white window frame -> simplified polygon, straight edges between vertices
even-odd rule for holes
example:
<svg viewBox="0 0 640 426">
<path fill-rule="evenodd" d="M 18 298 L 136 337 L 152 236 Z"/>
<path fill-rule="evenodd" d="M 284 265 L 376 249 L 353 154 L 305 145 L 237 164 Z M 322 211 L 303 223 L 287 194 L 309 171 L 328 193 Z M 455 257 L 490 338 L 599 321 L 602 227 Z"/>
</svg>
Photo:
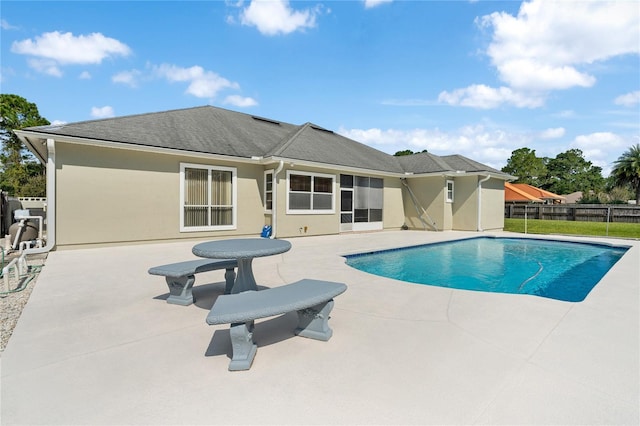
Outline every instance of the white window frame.
<svg viewBox="0 0 640 426">
<path fill-rule="evenodd" d="M 180 232 L 218 231 L 219 230 L 233 230 L 237 229 L 237 169 L 234 167 L 229 167 L 189 163 L 180 163 Z M 184 190 L 185 184 L 185 168 L 208 170 L 208 189 L 207 193 L 210 198 L 211 192 L 211 171 L 222 171 L 231 172 L 232 176 L 231 184 L 232 186 L 232 224 L 228 225 L 200 226 L 184 226 L 184 216 L 185 194 Z"/>
<path fill-rule="evenodd" d="M 264 173 L 264 182 L 263 180 L 264 187 L 263 191 L 264 209 L 265 213 L 272 213 L 274 199 L 273 194 L 275 190 L 274 170 L 266 170 Z M 272 209 L 267 208 L 267 194 L 271 192 Z M 267 188 L 267 175 L 271 174 L 271 182 L 272 186 L 270 192 Z"/>
<path fill-rule="evenodd" d="M 286 197 L 286 213 L 294 215 L 299 214 L 309 214 L 324 215 L 335 214 L 336 194 L 336 176 L 331 174 L 327 174 L 308 172 L 293 170 L 287 170 L 286 177 L 287 181 L 286 184 L 287 188 Z M 290 193 L 295 193 L 298 191 L 290 191 L 290 176 L 295 175 L 308 176 L 312 177 L 311 190 L 309 193 L 311 197 L 312 208 L 307 210 L 303 209 L 290 209 Z M 331 209 L 321 209 L 319 210 L 313 209 L 313 197 L 314 179 L 315 177 L 330 178 L 332 181 L 331 204 Z"/>
<path fill-rule="evenodd" d="M 452 180 L 446 180 L 445 192 L 445 196 L 446 202 L 451 203 L 455 202 L 454 201 L 454 181 Z"/>
</svg>

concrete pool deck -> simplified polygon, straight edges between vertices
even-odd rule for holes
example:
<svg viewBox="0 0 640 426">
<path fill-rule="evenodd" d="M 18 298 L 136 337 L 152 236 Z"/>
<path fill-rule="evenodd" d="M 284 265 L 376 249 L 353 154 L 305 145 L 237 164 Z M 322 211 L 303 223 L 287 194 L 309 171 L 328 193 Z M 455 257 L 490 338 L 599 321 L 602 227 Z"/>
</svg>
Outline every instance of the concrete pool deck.
<svg viewBox="0 0 640 426">
<path fill-rule="evenodd" d="M 345 265 L 341 255 L 480 235 L 464 232 L 389 231 L 373 233 L 294 238 L 289 253 L 253 260 L 257 283 L 271 288 L 306 277 L 345 282 L 349 289 L 337 298 L 330 322 L 335 334 L 328 343 L 293 336 L 295 313 L 256 322 L 254 337 L 259 349 L 250 371 L 227 372 L 230 350 L 228 326 L 207 326 L 205 316 L 224 286 L 224 270 L 198 274 L 194 291 L 197 303 L 187 307 L 166 304 L 167 289 L 163 278 L 146 274 L 149 267 L 192 258 L 191 248 L 197 241 L 60 251 L 50 253 L 28 303 L 1 358 L 1 424 L 350 424 L 639 424 L 640 241 L 598 238 L 594 241 L 633 246 L 581 303 L 570 303 L 533 296 L 486 293 L 410 284 L 363 273 Z M 558 237 L 589 242 L 595 239 Z"/>
</svg>

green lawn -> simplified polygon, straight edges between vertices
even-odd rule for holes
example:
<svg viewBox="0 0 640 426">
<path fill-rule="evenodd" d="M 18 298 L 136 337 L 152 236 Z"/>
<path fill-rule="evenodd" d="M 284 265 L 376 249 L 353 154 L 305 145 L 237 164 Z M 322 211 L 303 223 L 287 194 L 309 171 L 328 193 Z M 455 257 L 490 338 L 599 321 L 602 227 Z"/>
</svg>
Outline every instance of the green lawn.
<svg viewBox="0 0 640 426">
<path fill-rule="evenodd" d="M 626 223 L 609 223 L 607 232 L 607 224 L 602 222 L 565 221 L 529 219 L 527 222 L 527 233 L 536 234 L 562 234 L 619 237 L 640 239 L 640 224 Z M 525 219 L 511 219 L 505 218 L 505 223 L 504 230 L 507 231 L 525 233 Z"/>
</svg>

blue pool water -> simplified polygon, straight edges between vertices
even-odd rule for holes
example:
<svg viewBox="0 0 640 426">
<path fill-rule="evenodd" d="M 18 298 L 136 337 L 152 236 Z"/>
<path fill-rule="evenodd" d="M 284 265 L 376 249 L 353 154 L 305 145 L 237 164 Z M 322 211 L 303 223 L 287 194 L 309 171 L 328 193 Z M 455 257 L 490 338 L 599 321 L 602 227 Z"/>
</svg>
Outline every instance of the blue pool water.
<svg viewBox="0 0 640 426">
<path fill-rule="evenodd" d="M 622 257 L 629 247 L 617 247 L 597 244 L 518 238 L 477 237 L 469 239 L 345 256 L 348 265 L 368 273 L 414 283 L 461 289 L 491 292 L 527 294 L 573 302 L 582 301 L 614 264 Z"/>
</svg>

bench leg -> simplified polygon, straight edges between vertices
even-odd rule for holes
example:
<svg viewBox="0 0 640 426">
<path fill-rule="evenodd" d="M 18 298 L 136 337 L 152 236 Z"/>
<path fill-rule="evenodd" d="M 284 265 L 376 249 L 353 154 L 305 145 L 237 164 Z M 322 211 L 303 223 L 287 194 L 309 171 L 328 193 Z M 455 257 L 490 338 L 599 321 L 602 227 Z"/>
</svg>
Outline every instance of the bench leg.
<svg viewBox="0 0 640 426">
<path fill-rule="evenodd" d="M 254 344 L 253 337 L 254 321 L 250 321 L 245 323 L 232 323 L 230 329 L 230 334 L 232 346 L 232 359 L 229 365 L 229 371 L 249 370 L 251 366 L 257 350 L 257 345 Z"/>
<path fill-rule="evenodd" d="M 295 334 L 300 336 L 324 341 L 328 341 L 332 335 L 332 330 L 328 324 L 329 315 L 334 305 L 333 299 L 328 301 L 309 308 L 297 311 L 298 317 L 298 326 L 295 331 Z"/>
<path fill-rule="evenodd" d="M 225 281 L 226 281 L 224 294 L 231 294 L 231 291 L 234 285 L 236 277 L 236 274 L 234 268 L 227 268 L 225 274 Z"/>
<path fill-rule="evenodd" d="M 170 277 L 166 277 L 166 281 L 169 288 L 170 294 L 169 298 L 167 299 L 167 303 L 187 306 L 193 303 L 194 299 L 192 293 L 192 288 L 195 282 L 195 275 L 189 275 L 191 276 L 174 278 Z"/>
</svg>

